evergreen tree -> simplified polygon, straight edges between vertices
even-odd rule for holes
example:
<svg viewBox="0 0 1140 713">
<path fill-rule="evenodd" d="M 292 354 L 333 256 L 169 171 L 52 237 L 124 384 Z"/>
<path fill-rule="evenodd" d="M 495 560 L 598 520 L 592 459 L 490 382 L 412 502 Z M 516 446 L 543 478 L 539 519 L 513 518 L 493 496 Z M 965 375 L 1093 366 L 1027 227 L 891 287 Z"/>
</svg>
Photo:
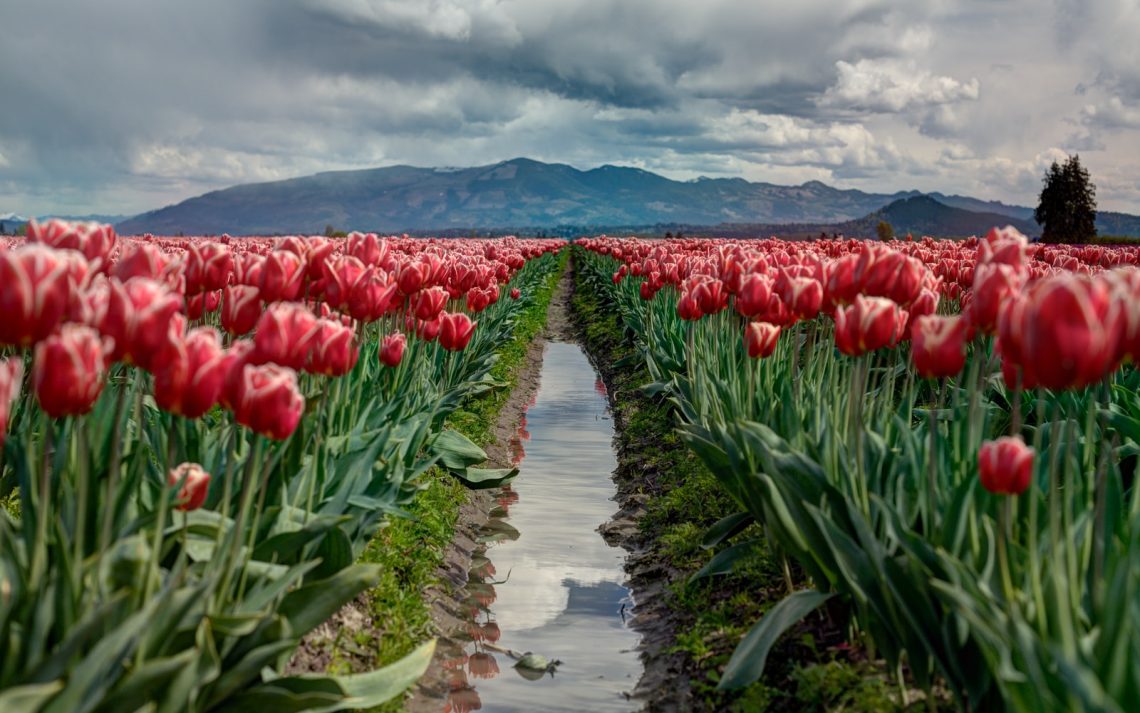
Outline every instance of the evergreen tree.
<svg viewBox="0 0 1140 713">
<path fill-rule="evenodd" d="M 1055 243 L 1085 243 L 1096 237 L 1095 221 L 1096 217 L 1095 186 L 1091 182 L 1087 170 L 1081 166 L 1078 155 L 1073 155 L 1066 160 L 1063 166 L 1054 161 L 1043 179 L 1044 184 L 1034 216 L 1037 223 L 1043 226 L 1042 242 Z"/>
</svg>

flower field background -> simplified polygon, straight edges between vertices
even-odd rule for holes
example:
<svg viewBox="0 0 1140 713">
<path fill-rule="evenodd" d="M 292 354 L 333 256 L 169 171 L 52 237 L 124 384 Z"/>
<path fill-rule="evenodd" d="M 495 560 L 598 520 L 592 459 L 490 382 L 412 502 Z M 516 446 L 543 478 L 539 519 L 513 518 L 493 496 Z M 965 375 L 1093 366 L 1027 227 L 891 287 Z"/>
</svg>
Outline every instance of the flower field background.
<svg viewBox="0 0 1140 713">
<path fill-rule="evenodd" d="M 28 239 L 0 245 L 0 500 L 0 711 L 331 710 L 371 707 L 400 694 L 418 678 L 432 657 L 430 642 L 395 664 L 369 673 L 341 676 L 279 674 L 301 637 L 379 579 L 377 566 L 355 563 L 376 532 L 416 495 L 421 474 L 437 463 L 472 487 L 490 487 L 513 477 L 513 471 L 479 469 L 486 455 L 466 438 L 440 425 L 465 400 L 494 386 L 487 375 L 524 305 L 557 267 L 562 240 L 415 240 L 352 234 L 347 239 L 289 238 L 196 239 L 120 238 L 107 226 L 53 222 L 29 226 Z"/>
<path fill-rule="evenodd" d="M 703 575 L 729 571 L 758 541 L 722 545 L 754 522 L 786 560 L 787 597 L 768 611 L 744 638 L 721 676 L 721 688 L 737 688 L 756 680 L 778 635 L 818 609 L 848 621 L 850 635 L 899 673 L 934 699 L 947 688 L 962 710 L 1128 711 L 1140 700 L 1140 566 L 1140 491 L 1133 485 L 1140 442 L 1140 381 L 1131 363 L 1140 352 L 1140 253 L 1132 248 L 1033 246 L 1013 230 L 994 230 L 983 239 L 894 243 L 595 239 L 581 241 L 577 267 L 590 287 L 621 316 L 654 380 L 645 390 L 673 403 L 679 432 L 740 509 L 711 528 L 703 542 L 720 548 Z"/>
</svg>

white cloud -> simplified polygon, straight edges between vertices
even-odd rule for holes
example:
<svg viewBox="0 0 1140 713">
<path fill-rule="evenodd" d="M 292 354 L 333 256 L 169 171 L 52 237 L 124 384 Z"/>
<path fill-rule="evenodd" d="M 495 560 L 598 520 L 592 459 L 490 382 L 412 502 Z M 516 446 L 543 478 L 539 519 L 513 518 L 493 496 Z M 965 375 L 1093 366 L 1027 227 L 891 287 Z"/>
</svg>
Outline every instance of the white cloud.
<svg viewBox="0 0 1140 713">
<path fill-rule="evenodd" d="M 980 82 L 976 77 L 963 81 L 951 77 L 936 75 L 919 67 L 914 60 L 901 61 L 892 59 L 861 59 L 854 63 L 841 60 L 835 63 L 838 76 L 835 84 L 827 89 L 820 101 L 820 105 L 875 112 L 898 113 L 965 101 L 973 101 L 979 98 Z"/>
</svg>

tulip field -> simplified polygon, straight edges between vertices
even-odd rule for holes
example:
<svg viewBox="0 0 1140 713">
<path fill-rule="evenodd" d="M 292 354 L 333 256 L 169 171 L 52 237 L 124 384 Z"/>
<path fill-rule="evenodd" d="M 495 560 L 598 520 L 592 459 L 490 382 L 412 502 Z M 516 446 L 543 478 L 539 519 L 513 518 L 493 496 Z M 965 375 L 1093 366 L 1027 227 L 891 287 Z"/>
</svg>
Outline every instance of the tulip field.
<svg viewBox="0 0 1140 713">
<path fill-rule="evenodd" d="M 1140 376 L 1132 364 L 1140 354 L 1140 249 L 1031 244 L 1013 229 L 993 230 L 983 240 L 886 242 L 585 239 L 575 253 L 580 278 L 619 316 L 654 380 L 644 390 L 671 403 L 680 437 L 708 468 L 739 510 L 710 529 L 704 541 L 718 546 L 714 569 L 728 572 L 750 542 L 728 542 L 742 532 L 758 533 L 786 561 L 786 595 L 745 634 L 719 678 L 721 689 L 741 688 L 760 678 L 775 640 L 798 622 L 819 612 L 845 620 L 850 639 L 897 673 L 901 694 L 950 701 L 961 710 L 1072 711 L 1134 711 L 1140 703 L 1140 490 L 1135 481 L 1140 444 Z"/>
<path fill-rule="evenodd" d="M 513 472 L 478 468 L 483 451 L 441 423 L 465 400 L 492 387 L 487 374 L 525 304 L 559 266 L 560 240 L 418 240 L 353 233 L 347 239 L 118 237 L 108 225 L 31 222 L 27 238 L 0 243 L 0 656 L 0 710 L 6 713 L 100 711 L 337 710 L 373 707 L 403 692 L 421 675 L 432 655 L 430 641 L 402 660 L 370 673 L 340 676 L 284 673 L 299 640 L 377 580 L 377 566 L 355 562 L 373 536 L 415 496 L 421 475 L 437 462 L 474 488 L 509 479 Z"/>
</svg>

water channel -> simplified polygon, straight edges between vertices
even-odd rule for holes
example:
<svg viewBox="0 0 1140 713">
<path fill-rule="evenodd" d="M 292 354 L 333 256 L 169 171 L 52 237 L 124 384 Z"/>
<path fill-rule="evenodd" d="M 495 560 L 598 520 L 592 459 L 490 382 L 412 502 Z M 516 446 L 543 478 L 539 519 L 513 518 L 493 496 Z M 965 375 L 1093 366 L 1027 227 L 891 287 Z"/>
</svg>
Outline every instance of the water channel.
<svg viewBox="0 0 1140 713">
<path fill-rule="evenodd" d="M 546 343 L 539 388 L 510 446 L 521 473 L 513 484 L 496 493 L 497 506 L 482 533 L 467 585 L 468 642 L 463 655 L 445 662 L 450 680 L 446 713 L 548 711 L 632 711 L 639 707 L 627 698 L 642 670 L 636 651 L 639 636 L 626 625 L 632 603 L 623 570 L 624 550 L 608 546 L 596 529 L 615 511 L 613 473 L 616 463 L 612 447 L 613 427 L 603 386 L 584 352 L 577 344 L 553 341 Z"/>
</svg>

